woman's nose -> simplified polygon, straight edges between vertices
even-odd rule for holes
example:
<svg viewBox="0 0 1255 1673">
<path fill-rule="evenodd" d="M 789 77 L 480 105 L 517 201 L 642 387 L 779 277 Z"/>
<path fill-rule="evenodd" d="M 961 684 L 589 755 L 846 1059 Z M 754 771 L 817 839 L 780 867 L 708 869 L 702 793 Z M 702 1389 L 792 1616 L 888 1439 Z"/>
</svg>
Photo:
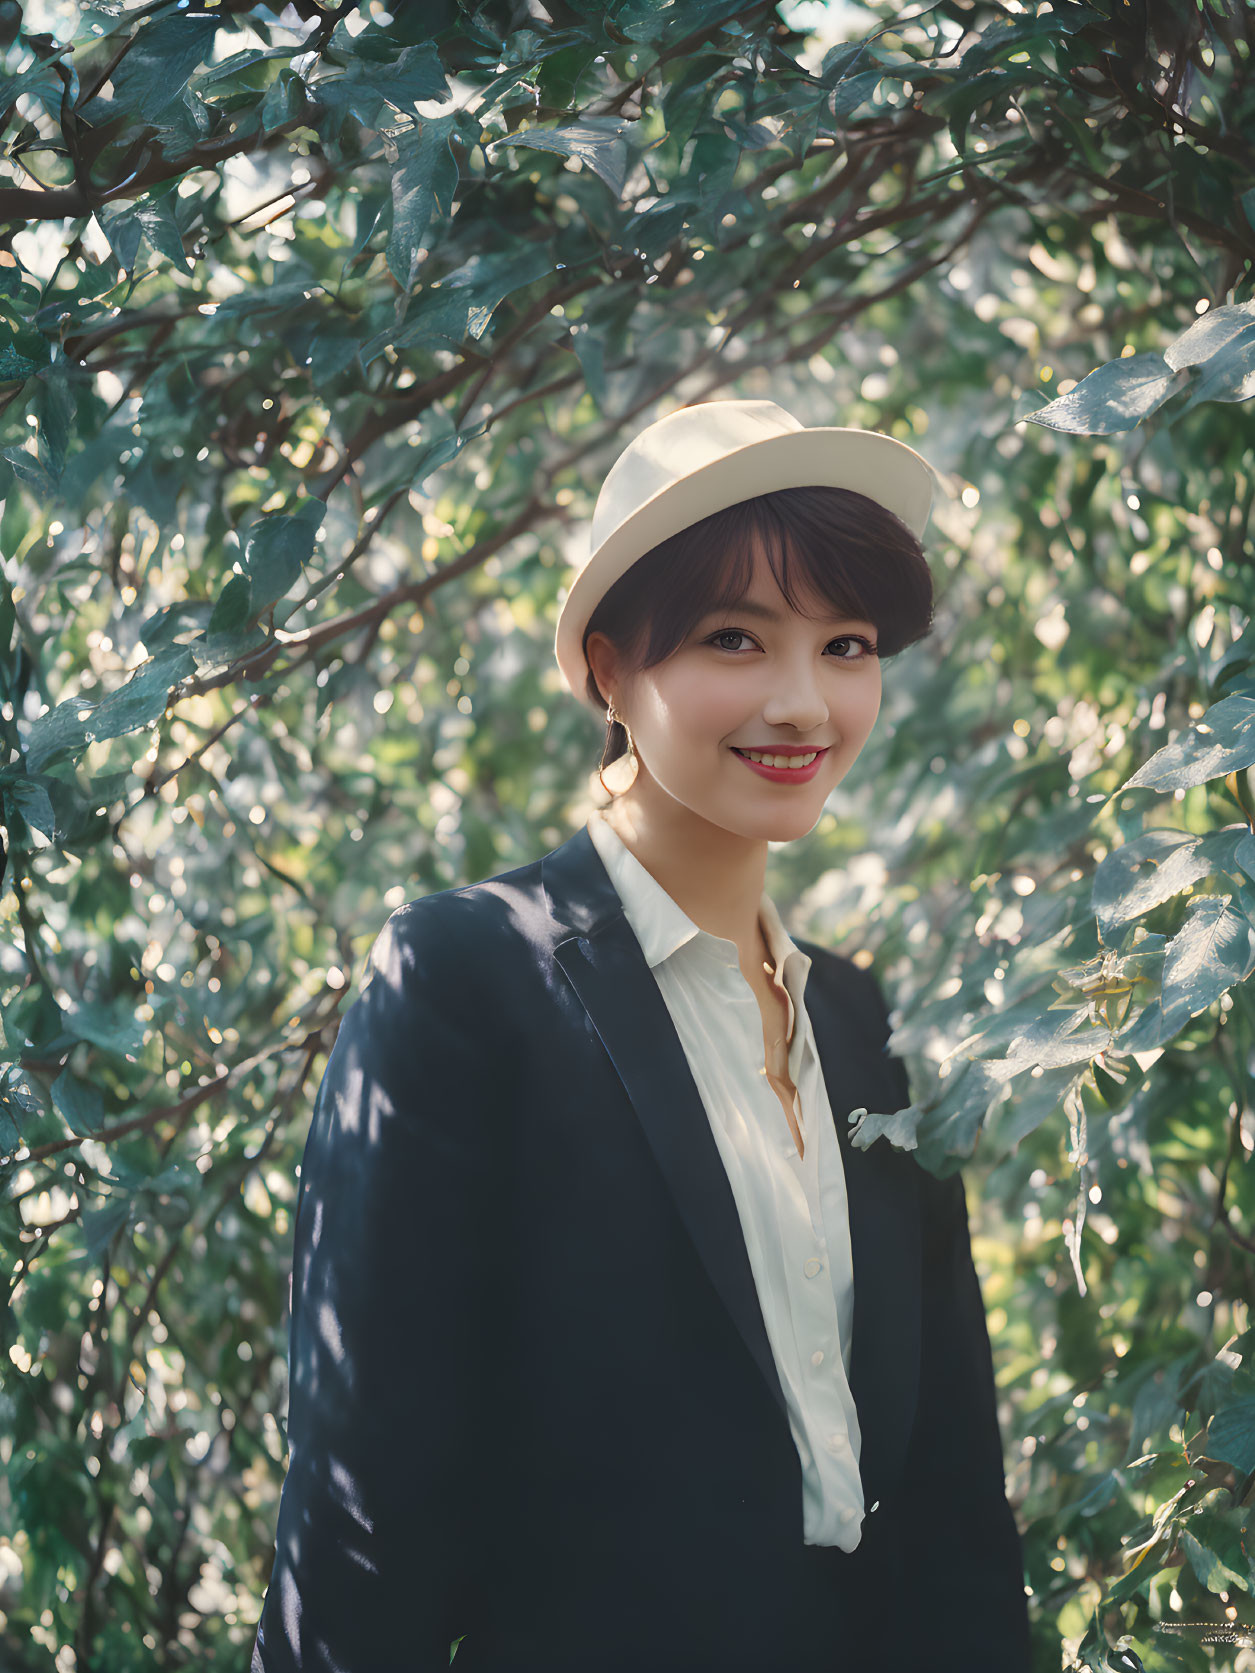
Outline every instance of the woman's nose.
<svg viewBox="0 0 1255 1673">
<path fill-rule="evenodd" d="M 813 673 L 805 666 L 780 669 L 763 710 L 765 724 L 790 725 L 800 731 L 814 729 L 828 718 L 828 708 L 823 692 Z"/>
</svg>

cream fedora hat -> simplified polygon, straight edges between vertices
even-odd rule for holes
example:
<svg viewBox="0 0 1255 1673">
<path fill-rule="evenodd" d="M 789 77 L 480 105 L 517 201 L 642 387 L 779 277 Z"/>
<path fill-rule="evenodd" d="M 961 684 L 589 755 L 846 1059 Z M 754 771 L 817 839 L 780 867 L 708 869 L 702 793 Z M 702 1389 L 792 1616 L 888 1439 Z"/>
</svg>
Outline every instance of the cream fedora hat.
<svg viewBox="0 0 1255 1673">
<path fill-rule="evenodd" d="M 726 506 L 766 493 L 791 487 L 830 486 L 857 490 L 896 515 L 920 538 L 927 524 L 938 474 L 915 450 L 889 435 L 852 427 L 806 426 L 778 404 L 767 399 L 729 399 L 698 403 L 675 410 L 639 431 L 615 461 L 601 487 L 592 518 L 589 556 L 579 565 L 560 610 L 555 639 L 555 655 L 567 688 L 602 719 L 605 711 L 587 695 L 583 634 L 600 599 L 639 557 L 664 540 Z"/>
</svg>

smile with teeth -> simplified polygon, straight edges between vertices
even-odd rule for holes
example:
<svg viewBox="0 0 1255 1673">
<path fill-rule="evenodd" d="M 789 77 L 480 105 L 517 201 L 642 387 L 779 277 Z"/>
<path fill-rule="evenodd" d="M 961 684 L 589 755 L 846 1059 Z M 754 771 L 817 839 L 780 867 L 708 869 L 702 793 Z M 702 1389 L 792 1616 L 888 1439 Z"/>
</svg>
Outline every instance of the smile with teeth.
<svg viewBox="0 0 1255 1673">
<path fill-rule="evenodd" d="M 736 750 L 737 753 L 754 762 L 777 768 L 800 768 L 809 765 L 820 752 L 816 750 L 802 755 L 786 755 L 746 750 Z"/>
</svg>

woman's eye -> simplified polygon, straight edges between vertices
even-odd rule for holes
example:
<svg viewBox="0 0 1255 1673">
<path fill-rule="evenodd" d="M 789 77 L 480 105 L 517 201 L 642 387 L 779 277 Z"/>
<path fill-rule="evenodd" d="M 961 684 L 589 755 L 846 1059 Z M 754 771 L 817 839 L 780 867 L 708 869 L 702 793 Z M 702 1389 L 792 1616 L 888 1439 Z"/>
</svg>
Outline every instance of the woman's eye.
<svg viewBox="0 0 1255 1673">
<path fill-rule="evenodd" d="M 860 647 L 856 655 L 840 654 L 833 660 L 857 662 L 878 654 L 877 647 L 862 636 L 841 636 L 830 641 L 828 645 L 851 646 Z M 749 634 L 740 629 L 725 629 L 713 634 L 706 642 L 722 650 L 735 651 L 742 649 L 740 645 L 729 641 L 747 641 L 751 646 L 754 642 Z"/>
<path fill-rule="evenodd" d="M 842 655 L 836 660 L 860 661 L 866 657 L 878 654 L 877 647 L 861 636 L 843 636 L 830 642 L 830 644 L 845 645 L 853 645 L 861 647 L 858 655 L 854 656 Z"/>
</svg>

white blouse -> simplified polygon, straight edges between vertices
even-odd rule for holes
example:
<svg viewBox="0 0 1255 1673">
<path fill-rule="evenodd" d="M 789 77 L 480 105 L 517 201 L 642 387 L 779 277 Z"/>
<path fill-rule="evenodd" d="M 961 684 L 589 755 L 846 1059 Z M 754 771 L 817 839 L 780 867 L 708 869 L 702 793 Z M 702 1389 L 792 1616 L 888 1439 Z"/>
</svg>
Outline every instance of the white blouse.
<svg viewBox="0 0 1255 1673">
<path fill-rule="evenodd" d="M 800 1158 L 780 1099 L 767 1077 L 761 1010 L 740 968 L 736 944 L 699 929 L 636 857 L 597 809 L 586 824 L 677 1028 L 731 1186 L 802 1469 L 804 1543 L 854 1549 L 860 1542 L 864 1506 L 859 1464 L 861 1431 L 848 1380 L 853 1291 L 847 1193 L 840 1146 L 803 996 L 811 959 L 791 941 L 768 894 L 761 895 L 760 917 L 771 955 L 789 1001 L 788 1073 L 799 1094 L 794 1108 L 805 1154 Z"/>
</svg>

